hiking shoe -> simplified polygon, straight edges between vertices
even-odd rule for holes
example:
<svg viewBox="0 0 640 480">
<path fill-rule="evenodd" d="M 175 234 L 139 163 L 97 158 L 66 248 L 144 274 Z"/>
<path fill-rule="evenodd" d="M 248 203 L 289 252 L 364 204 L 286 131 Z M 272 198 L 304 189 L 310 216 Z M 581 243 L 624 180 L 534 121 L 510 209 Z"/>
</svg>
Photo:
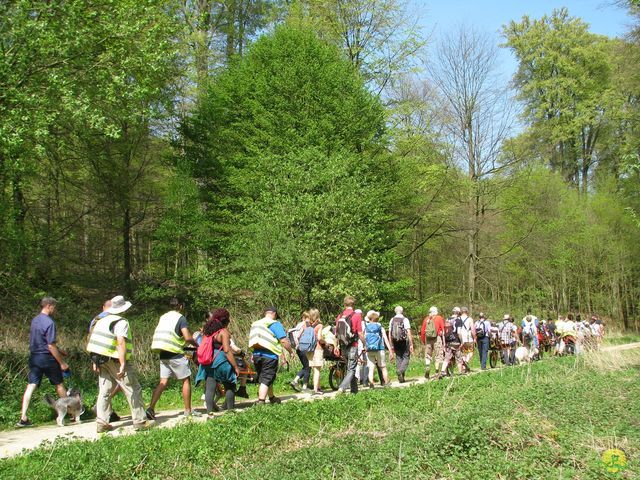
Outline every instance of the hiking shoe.
<svg viewBox="0 0 640 480">
<path fill-rule="evenodd" d="M 324 392 L 321 390 L 317 390 L 312 393 L 313 396 L 320 396 L 324 395 Z"/>
<path fill-rule="evenodd" d="M 143 431 L 148 430 L 151 428 L 155 426 L 155 421 L 151 420 L 149 420 L 136 424 L 134 424 L 134 430 L 137 431 Z"/>
<path fill-rule="evenodd" d="M 112 412 L 109 417 L 109 423 L 121 421 L 121 418 L 117 413 L 113 412 Z"/>
<path fill-rule="evenodd" d="M 150 407 L 146 409 L 145 413 L 148 420 L 155 420 L 156 416 L 156 414 L 153 408 Z"/>
<path fill-rule="evenodd" d="M 272 404 L 281 404 L 282 402 L 283 401 L 279 398 L 274 396 L 273 397 L 269 397 L 269 402 Z"/>
<path fill-rule="evenodd" d="M 184 417 L 200 417 L 203 415 L 199 411 L 193 410 L 189 411 L 184 411 L 183 414 Z"/>
<path fill-rule="evenodd" d="M 426 378 L 424 379 L 429 379 L 430 375 L 430 370 L 426 370 L 425 373 L 424 377 Z"/>
<path fill-rule="evenodd" d="M 105 433 L 114 430 L 114 428 L 112 425 L 103 423 L 97 423 L 97 429 L 96 429 L 98 434 Z"/>
<path fill-rule="evenodd" d="M 244 387 L 239 387 L 236 393 L 236 396 L 249 399 L 249 397 L 248 393 L 246 389 L 246 386 L 242 386 Z"/>
<path fill-rule="evenodd" d="M 292 388 L 294 391 L 299 392 L 301 391 L 299 386 L 297 382 L 293 381 L 292 380 L 289 384 Z"/>
<path fill-rule="evenodd" d="M 33 427 L 34 425 L 29 419 L 25 420 L 20 419 L 19 422 L 16 423 L 16 427 L 18 428 Z"/>
</svg>

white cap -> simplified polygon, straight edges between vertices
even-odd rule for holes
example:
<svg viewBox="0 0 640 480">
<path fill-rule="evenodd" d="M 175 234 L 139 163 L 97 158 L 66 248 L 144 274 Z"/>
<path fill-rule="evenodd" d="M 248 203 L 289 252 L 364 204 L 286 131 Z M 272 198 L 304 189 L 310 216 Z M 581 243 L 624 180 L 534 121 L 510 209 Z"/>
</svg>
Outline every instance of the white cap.
<svg viewBox="0 0 640 480">
<path fill-rule="evenodd" d="M 356 313 L 362 314 L 362 310 L 361 309 L 357 309 L 353 312 Z"/>
<path fill-rule="evenodd" d="M 504 320 L 510 320 L 510 314 L 504 314 L 503 319 Z"/>
<path fill-rule="evenodd" d="M 436 315 L 438 314 L 438 310 L 436 306 L 432 306 L 431 308 L 430 306 L 429 313 L 431 315 Z"/>
</svg>

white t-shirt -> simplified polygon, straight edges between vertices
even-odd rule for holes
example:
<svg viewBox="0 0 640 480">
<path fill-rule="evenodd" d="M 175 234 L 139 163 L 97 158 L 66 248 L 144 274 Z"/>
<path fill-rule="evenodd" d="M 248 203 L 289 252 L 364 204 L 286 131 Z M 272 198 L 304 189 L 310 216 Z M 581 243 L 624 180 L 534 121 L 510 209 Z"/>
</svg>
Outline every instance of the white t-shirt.
<svg viewBox="0 0 640 480">
<path fill-rule="evenodd" d="M 458 329 L 458 334 L 460 335 L 462 343 L 469 343 L 473 342 L 473 337 L 472 330 L 474 327 L 474 322 L 471 316 L 467 316 L 465 317 L 460 317 L 463 323 L 463 327 Z"/>
<path fill-rule="evenodd" d="M 128 336 L 129 328 L 129 324 L 127 320 L 125 319 L 120 319 L 114 326 L 113 333 L 118 337 L 130 338 Z"/>
</svg>

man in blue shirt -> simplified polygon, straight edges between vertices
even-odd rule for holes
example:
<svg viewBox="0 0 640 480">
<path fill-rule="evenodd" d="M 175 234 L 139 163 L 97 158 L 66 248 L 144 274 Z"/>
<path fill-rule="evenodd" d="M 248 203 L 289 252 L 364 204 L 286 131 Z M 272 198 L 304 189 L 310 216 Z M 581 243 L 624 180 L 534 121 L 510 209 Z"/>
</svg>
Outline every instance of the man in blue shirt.
<svg viewBox="0 0 640 480">
<path fill-rule="evenodd" d="M 66 397 L 66 390 L 63 383 L 63 371 L 68 371 L 69 367 L 63 358 L 67 356 L 65 352 L 59 349 L 56 344 L 57 337 L 55 324 L 51 316 L 55 312 L 57 301 L 50 297 L 44 297 L 41 302 L 41 313 L 32 319 L 30 333 L 30 350 L 28 384 L 23 397 L 20 421 L 15 426 L 20 427 L 28 427 L 33 425 L 26 415 L 33 393 L 40 384 L 43 376 L 47 377 L 56 388 L 59 397 Z"/>
<path fill-rule="evenodd" d="M 265 317 L 253 323 L 251 327 L 249 343 L 253 350 L 253 360 L 258 376 L 259 389 L 258 396 L 258 404 L 264 404 L 268 395 L 270 403 L 281 403 L 280 399 L 274 396 L 273 385 L 275 381 L 279 363 L 279 357 L 282 353 L 282 348 L 288 351 L 290 355 L 295 355 L 293 351 L 282 323 L 277 320 L 278 317 L 276 308 L 271 307 L 265 310 Z"/>
</svg>

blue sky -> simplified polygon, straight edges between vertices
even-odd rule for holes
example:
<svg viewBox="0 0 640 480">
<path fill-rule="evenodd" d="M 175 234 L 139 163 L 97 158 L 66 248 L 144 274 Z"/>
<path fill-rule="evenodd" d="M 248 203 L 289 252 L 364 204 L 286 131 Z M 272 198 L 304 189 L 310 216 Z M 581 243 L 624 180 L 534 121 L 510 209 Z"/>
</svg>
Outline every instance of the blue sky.
<svg viewBox="0 0 640 480">
<path fill-rule="evenodd" d="M 457 29 L 461 25 L 470 25 L 479 31 L 494 35 L 497 43 L 501 43 L 499 32 L 503 24 L 507 24 L 511 20 L 518 20 L 526 14 L 533 18 L 539 18 L 545 14 L 550 14 L 554 8 L 567 7 L 572 16 L 580 17 L 590 25 L 592 32 L 613 37 L 624 35 L 631 20 L 623 9 L 612 5 L 614 0 L 579 0 L 565 1 L 541 0 L 410 0 L 412 13 L 415 13 L 425 34 L 431 38 L 432 42 L 437 41 L 442 33 Z M 517 66 L 514 57 L 505 49 L 501 49 L 499 69 L 509 78 L 514 72 Z"/>
</svg>

